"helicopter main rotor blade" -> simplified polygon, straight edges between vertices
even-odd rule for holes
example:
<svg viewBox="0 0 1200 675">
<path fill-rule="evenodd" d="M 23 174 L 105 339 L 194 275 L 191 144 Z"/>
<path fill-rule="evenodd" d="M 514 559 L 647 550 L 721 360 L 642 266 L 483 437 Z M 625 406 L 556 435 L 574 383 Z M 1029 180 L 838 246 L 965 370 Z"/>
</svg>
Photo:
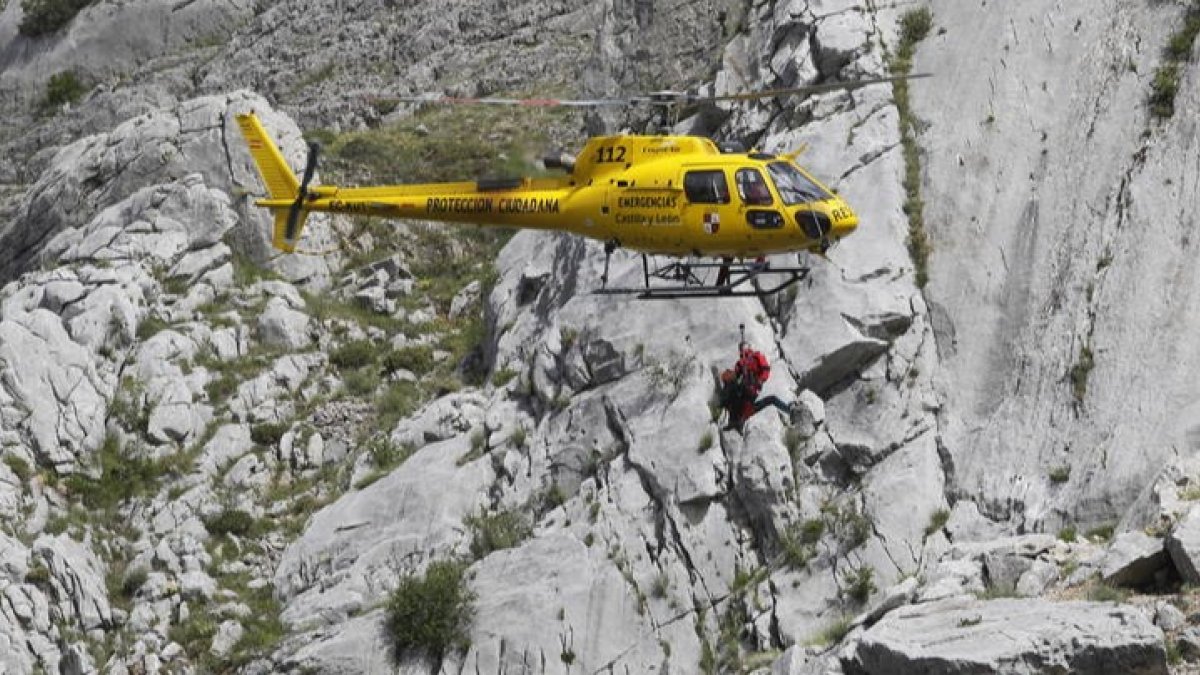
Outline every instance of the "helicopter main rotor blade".
<svg viewBox="0 0 1200 675">
<path fill-rule="evenodd" d="M 430 96 L 402 97 L 382 97 L 377 99 L 401 103 L 422 103 L 460 105 L 499 105 L 533 107 L 613 107 L 628 106 L 638 102 L 633 99 L 569 99 L 535 98 L 518 99 L 514 98 L 486 97 L 475 98 L 467 97 L 450 97 L 438 95 Z"/>
<path fill-rule="evenodd" d="M 828 83 L 788 88 L 772 89 L 721 95 L 689 97 L 688 103 L 746 100 L 803 94 L 812 94 L 843 90 L 852 90 L 875 84 L 892 83 L 899 81 L 931 77 L 931 73 L 919 73 L 917 74 Z"/>
<path fill-rule="evenodd" d="M 812 85 L 707 96 L 677 91 L 666 91 L 632 95 L 621 98 L 574 99 L 540 98 L 472 97 L 452 97 L 433 93 L 415 96 L 385 97 L 370 97 L 374 100 L 397 103 L 450 105 L 492 105 L 530 107 L 565 107 L 584 108 L 607 107 L 627 107 L 639 105 L 664 106 L 693 105 L 697 103 L 756 99 L 803 94 L 812 94 L 843 90 L 852 90 L 871 85 L 928 77 L 928 72 L 910 75 L 886 77 Z"/>
</svg>

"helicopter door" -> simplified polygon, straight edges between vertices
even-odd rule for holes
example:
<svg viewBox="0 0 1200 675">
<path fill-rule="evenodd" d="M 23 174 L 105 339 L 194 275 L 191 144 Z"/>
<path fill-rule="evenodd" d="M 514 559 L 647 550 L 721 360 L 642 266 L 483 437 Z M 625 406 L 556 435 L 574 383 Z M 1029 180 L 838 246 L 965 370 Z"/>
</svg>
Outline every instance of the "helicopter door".
<svg viewBox="0 0 1200 675">
<path fill-rule="evenodd" d="M 689 229 L 698 230 L 698 237 L 706 239 L 719 238 L 728 240 L 732 223 L 731 199 L 728 178 L 723 168 L 694 167 L 686 169 L 683 178 L 685 197 L 685 204 L 683 210 L 683 218 Z"/>
<path fill-rule="evenodd" d="M 751 229 L 756 231 L 756 237 L 760 239 L 778 239 L 784 225 L 784 218 L 778 210 L 775 198 L 761 172 L 755 168 L 747 167 L 736 170 L 735 181 L 740 201 L 740 211 L 742 219 Z"/>
</svg>

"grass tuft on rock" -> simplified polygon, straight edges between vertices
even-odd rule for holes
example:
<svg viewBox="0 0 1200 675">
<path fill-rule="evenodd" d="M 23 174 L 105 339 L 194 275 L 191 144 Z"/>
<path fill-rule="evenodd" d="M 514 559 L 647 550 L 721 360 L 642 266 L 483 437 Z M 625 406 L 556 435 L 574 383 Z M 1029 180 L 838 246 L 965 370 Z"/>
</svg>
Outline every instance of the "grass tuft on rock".
<svg viewBox="0 0 1200 675">
<path fill-rule="evenodd" d="M 1153 118 L 1162 120 L 1171 118 L 1175 112 L 1175 100 L 1179 87 L 1184 65 L 1190 60 L 1197 35 L 1200 35 L 1200 3 L 1193 2 L 1191 7 L 1186 12 L 1183 24 L 1173 33 L 1163 51 L 1164 61 L 1156 70 L 1151 83 L 1151 91 L 1148 102 Z"/>
<path fill-rule="evenodd" d="M 1074 396 L 1077 403 L 1082 403 L 1086 396 L 1089 376 L 1095 365 L 1094 356 L 1090 345 L 1084 344 L 1080 349 L 1077 360 L 1071 369 L 1069 375 Z"/>
<path fill-rule="evenodd" d="M 462 562 L 441 561 L 430 564 L 424 575 L 409 574 L 401 579 L 397 587 L 388 598 L 386 628 L 397 662 L 409 655 L 422 654 L 440 660 L 445 654 L 454 650 L 465 650 L 469 645 L 469 628 L 473 618 L 475 594 L 469 588 L 465 573 L 467 568 Z"/>
<path fill-rule="evenodd" d="M 472 558 L 479 560 L 495 551 L 512 548 L 518 545 L 532 534 L 532 528 L 526 516 L 520 512 L 508 510 L 490 514 L 481 509 L 478 514 L 469 516 L 463 521 L 471 537 L 470 550 Z"/>
<path fill-rule="evenodd" d="M 925 529 L 925 536 L 931 536 L 935 533 L 941 531 L 948 521 L 950 516 L 949 510 L 945 509 L 939 509 L 932 514 L 929 523 Z"/>
<path fill-rule="evenodd" d="M 865 565 L 856 570 L 847 574 L 842 580 L 845 585 L 843 591 L 847 597 L 859 604 L 864 604 L 874 592 L 878 590 L 874 580 L 874 569 Z"/>
<path fill-rule="evenodd" d="M 231 535 L 240 537 L 249 535 L 256 530 L 256 521 L 249 513 L 236 509 L 227 509 L 214 516 L 205 520 L 205 526 L 209 533 L 216 537 Z"/>
<path fill-rule="evenodd" d="M 192 457 L 184 452 L 159 459 L 151 459 L 123 453 L 117 437 L 109 435 L 96 454 L 99 472 L 99 478 L 92 478 L 82 473 L 71 474 L 64 481 L 67 491 L 80 499 L 86 508 L 111 514 L 118 505 L 131 498 L 156 494 L 165 479 L 184 475 L 190 467 Z"/>
<path fill-rule="evenodd" d="M 908 249 L 914 264 L 917 286 L 923 288 L 928 280 L 928 262 L 933 248 L 924 223 L 920 178 L 920 152 L 916 140 L 916 122 L 910 100 L 908 80 L 899 80 L 893 84 L 893 95 L 900 118 L 899 122 L 905 170 L 903 181 L 906 197 L 902 208 L 909 220 Z M 912 68 L 912 60 L 917 44 L 927 36 L 932 26 L 933 18 L 930 9 L 924 7 L 906 12 L 900 19 L 900 41 L 895 54 L 888 60 L 892 74 L 898 76 L 908 75 Z"/>
<path fill-rule="evenodd" d="M 329 356 L 330 363 L 342 370 L 355 370 L 374 363 L 377 349 L 370 340 L 357 340 L 345 344 L 333 350 Z"/>
</svg>

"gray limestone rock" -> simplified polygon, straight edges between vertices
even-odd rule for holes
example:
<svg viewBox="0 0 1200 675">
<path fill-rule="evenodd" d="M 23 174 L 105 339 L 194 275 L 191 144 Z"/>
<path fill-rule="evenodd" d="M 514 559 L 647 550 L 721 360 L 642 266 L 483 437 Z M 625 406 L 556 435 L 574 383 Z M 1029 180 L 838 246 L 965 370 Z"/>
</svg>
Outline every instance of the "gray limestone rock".
<svg viewBox="0 0 1200 675">
<path fill-rule="evenodd" d="M 487 462 L 472 462 L 459 467 L 456 461 L 471 450 L 466 435 L 445 441 L 424 446 L 396 470 L 361 490 L 351 492 L 315 514 L 301 537 L 286 547 L 274 576 L 276 592 L 285 604 L 284 621 L 297 628 L 326 624 L 374 602 L 381 588 L 389 588 L 396 582 L 396 564 L 416 566 L 436 556 L 452 552 L 463 542 L 462 519 L 476 510 L 486 487 L 493 479 L 493 471 Z"/>
<path fill-rule="evenodd" d="M 227 468 L 243 455 L 253 449 L 249 426 L 242 424 L 223 425 L 218 428 L 211 439 L 204 445 L 201 455 L 197 462 L 198 469 L 205 474 L 214 478 Z"/>
<path fill-rule="evenodd" d="M 381 609 L 374 609 L 340 623 L 333 627 L 301 635 L 294 648 L 283 661 L 282 666 L 292 669 L 314 668 L 320 672 L 335 675 L 357 675 L 361 673 L 382 673 L 395 671 L 394 659 L 389 650 L 383 647 L 389 641 L 386 632 L 386 612 Z"/>
<path fill-rule="evenodd" d="M 1200 505 L 1193 505 L 1169 533 L 1166 540 L 1166 549 L 1176 569 L 1183 580 L 1188 583 L 1200 583 Z"/>
<path fill-rule="evenodd" d="M 850 658 L 842 660 L 847 675 L 879 675 L 919 671 L 931 674 L 973 672 L 1040 673 L 1055 670 L 1101 674 L 1164 674 L 1168 673 L 1162 633 L 1142 613 L 1132 608 L 1108 604 L 1007 599 L 986 601 L 960 599 L 908 606 L 890 613 L 863 633 Z"/>
<path fill-rule="evenodd" d="M 449 319 L 457 319 L 473 307 L 479 302 L 482 287 L 479 281 L 473 281 L 457 293 L 452 300 L 448 314 Z"/>
<path fill-rule="evenodd" d="M 1160 122 L 1148 114 L 1145 98 L 1162 57 L 1158 49 L 1137 50 L 1136 44 L 1165 45 L 1180 24 L 1179 6 L 1111 4 L 1099 21 L 1092 6 L 1014 3 L 980 5 L 945 1 L 932 3 L 937 29 L 918 48 L 913 71 L 954 74 L 912 82 L 913 116 L 919 119 L 924 222 L 933 223 L 928 298 L 943 373 L 941 431 L 947 459 L 954 466 L 956 490 L 972 496 L 988 516 L 1051 532 L 1066 524 L 1111 522 L 1119 518 L 1174 456 L 1195 456 L 1195 422 L 1200 383 L 1183 367 L 1174 347 L 1194 335 L 1196 277 L 1161 271 L 1189 268 L 1193 258 L 1175 244 L 1191 235 L 1190 219 L 1174 217 L 1180 204 L 1197 204 L 1200 169 L 1186 160 L 1200 152 L 1200 142 L 1186 113 Z M 1195 87 L 1180 88 L 1179 110 L 1193 110 L 1199 99 Z M 1049 482 L 1045 467 L 1070 466 L 1070 480 L 1063 485 Z M 1018 28 L 1008 33 L 994 30 L 996 20 Z M 993 78 L 1000 71 L 1021 76 Z"/>
<path fill-rule="evenodd" d="M 268 301 L 258 320 L 258 329 L 260 337 L 266 344 L 292 351 L 297 351 L 308 347 L 312 341 L 309 331 L 311 318 L 305 313 L 294 309 L 284 298 L 275 297 Z"/>
<path fill-rule="evenodd" d="M 59 317 L 42 308 L 26 314 L 7 314 L 0 322 L 0 362 L 4 374 L 0 379 L 0 421 L 6 429 L 17 430 L 30 449 L 50 464 L 71 466 L 79 455 L 98 448 L 104 436 L 104 419 L 113 382 L 107 382 L 97 373 L 90 352 L 69 337 Z"/>
<path fill-rule="evenodd" d="M 1178 636 L 1176 642 L 1180 650 L 1181 656 L 1190 663 L 1194 663 L 1200 660 L 1200 628 L 1193 626 L 1189 626 L 1182 631 Z"/>
<path fill-rule="evenodd" d="M 807 438 L 811 437 L 819 426 L 824 423 L 826 411 L 823 400 L 810 390 L 804 389 L 797 397 L 791 421 L 792 425 L 802 437 Z"/>
<path fill-rule="evenodd" d="M 217 629 L 216 635 L 213 636 L 210 649 L 211 653 L 218 657 L 223 657 L 227 656 L 242 637 L 245 631 L 241 624 L 234 620 L 227 620 L 220 623 Z"/>
<path fill-rule="evenodd" d="M 1157 537 L 1152 537 L 1139 531 L 1118 534 L 1110 545 L 1102 570 L 1102 578 L 1105 583 L 1117 586 L 1128 586 L 1137 587 L 1152 584 L 1155 580 L 1155 575 L 1171 563 L 1162 539 Z"/>
<path fill-rule="evenodd" d="M 1187 626 L 1187 616 L 1178 608 L 1169 602 L 1164 602 L 1159 604 L 1156 610 L 1154 620 L 1155 624 L 1164 631 L 1174 633 Z"/>
<path fill-rule="evenodd" d="M 626 580 L 601 547 L 586 547 L 581 541 L 567 534 L 551 534 L 536 538 L 523 547 L 491 555 L 477 566 L 472 586 L 479 595 L 479 614 L 472 631 L 477 636 L 463 663 L 469 671 L 499 672 L 526 662 L 533 655 L 544 653 L 558 655 L 570 646 L 580 668 L 591 671 L 607 663 L 624 664 L 641 671 L 639 664 L 652 663 L 661 652 L 645 615 L 639 611 L 637 601 L 625 592 Z M 582 639 L 594 634 L 601 623 L 614 632 L 604 640 Z"/>
<path fill-rule="evenodd" d="M 105 566 L 89 548 L 64 534 L 57 536 L 43 535 L 34 542 L 32 550 L 45 564 L 54 583 L 54 599 L 61 615 L 73 617 L 84 630 L 112 627 L 112 616 L 105 583 Z"/>
<path fill-rule="evenodd" d="M 274 112 L 263 98 L 243 91 L 227 95 L 200 98 L 145 113 L 106 132 L 83 138 L 59 150 L 37 181 L 22 198 L 17 217 L 0 234 L 0 278 L 10 278 L 36 259 L 109 259 L 137 256 L 171 258 L 216 245 L 238 220 L 229 197 L 240 186 L 255 184 L 257 178 L 243 143 L 226 143 L 226 134 L 236 134 L 233 114 L 254 109 L 273 133 L 286 157 L 302 158 L 305 148 L 292 121 Z M 283 257 L 274 264 L 286 277 L 320 285 L 328 279 L 328 266 L 321 257 Z M 236 232 L 237 238 L 252 256 L 265 254 L 270 218 L 257 208 L 242 215 L 257 227 Z M 328 238 L 329 218 L 311 218 L 306 237 L 318 245 Z M 180 208 L 200 216 L 176 218 Z M 167 195 L 162 210 L 151 203 Z M 144 218 L 133 217 L 149 205 Z"/>
</svg>

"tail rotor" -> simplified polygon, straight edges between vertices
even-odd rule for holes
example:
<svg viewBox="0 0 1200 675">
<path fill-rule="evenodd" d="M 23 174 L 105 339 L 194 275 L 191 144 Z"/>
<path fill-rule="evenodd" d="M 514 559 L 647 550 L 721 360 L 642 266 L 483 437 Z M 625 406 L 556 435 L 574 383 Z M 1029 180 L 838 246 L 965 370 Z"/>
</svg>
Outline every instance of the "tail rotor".
<svg viewBox="0 0 1200 675">
<path fill-rule="evenodd" d="M 301 182 L 294 201 L 289 209 L 285 232 L 285 239 L 289 241 L 296 241 L 298 233 L 298 226 L 301 221 L 300 217 L 303 212 L 304 201 L 309 198 L 308 187 L 314 175 L 320 152 L 320 144 L 316 142 L 309 142 L 306 163 Z"/>
</svg>

